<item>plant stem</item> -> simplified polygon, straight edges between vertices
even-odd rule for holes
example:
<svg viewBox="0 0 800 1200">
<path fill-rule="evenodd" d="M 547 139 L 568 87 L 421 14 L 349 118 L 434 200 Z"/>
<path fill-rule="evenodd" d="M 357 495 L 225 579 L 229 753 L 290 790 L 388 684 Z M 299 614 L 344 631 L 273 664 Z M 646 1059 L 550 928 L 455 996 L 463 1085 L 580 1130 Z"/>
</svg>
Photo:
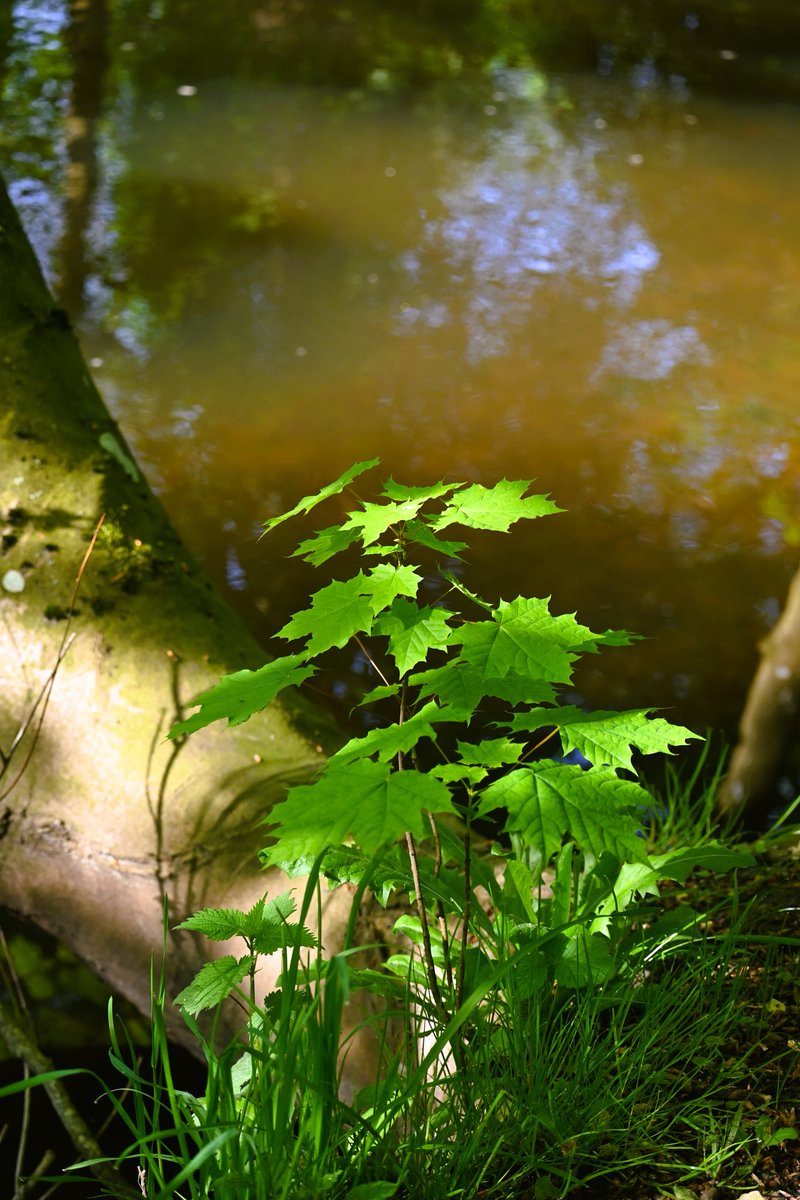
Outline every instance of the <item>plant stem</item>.
<svg viewBox="0 0 800 1200">
<path fill-rule="evenodd" d="M 444 959 L 448 985 L 451 995 L 454 994 L 454 986 L 449 935 L 443 903 L 439 897 L 436 903 L 436 909 L 440 933 L 442 938 Z M 432 832 L 435 853 L 434 868 L 434 878 L 439 879 L 442 863 L 442 851 L 438 830 L 433 814 L 428 813 L 428 819 Z"/>
<path fill-rule="evenodd" d="M 462 919 L 461 946 L 455 1007 L 459 1009 L 463 1003 L 464 995 L 466 954 L 472 898 L 471 887 L 471 831 L 472 797 L 471 795 L 466 808 L 464 842 L 464 910 Z"/>
<path fill-rule="evenodd" d="M 420 880 L 417 850 L 411 831 L 406 831 L 405 837 L 415 892 L 415 902 L 420 922 L 426 970 L 431 994 L 442 1019 L 446 1020 L 446 1013 L 438 983 L 432 949 L 426 909 Z M 407 683 L 404 677 L 401 686 L 398 725 L 402 725 L 405 717 L 407 692 Z M 404 753 L 399 750 L 396 760 L 397 772 L 404 770 Z"/>
<path fill-rule="evenodd" d="M 421 887 L 416 846 L 411 832 L 407 831 L 405 836 L 415 891 L 415 901 L 421 928 L 428 982 L 435 1004 L 442 1018 L 446 1019 L 446 1011 L 441 995 L 436 974 L 426 910 Z"/>
</svg>

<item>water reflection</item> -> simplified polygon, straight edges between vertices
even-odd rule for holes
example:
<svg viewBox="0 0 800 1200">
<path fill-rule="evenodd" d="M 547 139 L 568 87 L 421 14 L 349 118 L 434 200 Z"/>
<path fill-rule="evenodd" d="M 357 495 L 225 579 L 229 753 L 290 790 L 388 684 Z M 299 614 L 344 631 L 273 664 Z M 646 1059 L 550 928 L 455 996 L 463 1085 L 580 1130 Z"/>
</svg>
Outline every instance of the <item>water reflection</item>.
<svg viewBox="0 0 800 1200">
<path fill-rule="evenodd" d="M 278 539 L 272 551 L 254 542 L 259 523 L 355 460 L 377 452 L 398 479 L 530 477 L 572 512 L 525 541 L 475 545 L 473 582 L 488 591 L 549 593 L 590 623 L 638 628 L 653 639 L 607 667 L 592 662 L 580 693 L 595 704 L 674 704 L 676 720 L 732 724 L 762 635 L 795 565 L 790 533 L 800 499 L 796 400 L 800 376 L 795 346 L 800 255 L 800 165 L 785 149 L 796 132 L 796 115 L 779 106 L 721 104 L 701 97 L 645 57 L 623 87 L 567 75 L 554 84 L 534 69 L 487 68 L 473 88 L 391 95 L 387 76 L 353 87 L 215 77 L 185 56 L 169 78 L 120 31 L 94 145 L 100 168 L 78 229 L 65 223 L 57 166 L 29 171 L 25 138 L 52 136 L 58 119 L 34 97 L 32 57 L 44 48 L 66 70 L 59 24 L 31 28 L 31 6 L 17 5 L 16 95 L 33 97 L 15 152 L 15 195 L 46 262 L 80 320 L 85 347 L 104 390 L 184 535 L 260 634 L 276 628 L 314 584 Z"/>
<path fill-rule="evenodd" d="M 605 374 L 651 381 L 665 380 L 681 364 L 711 365 L 711 356 L 695 328 L 689 325 L 677 326 L 664 319 L 634 321 L 622 326 L 617 335 L 609 338 L 598 365 L 592 376 L 593 382 L 599 382 Z"/>
<path fill-rule="evenodd" d="M 437 194 L 444 216 L 425 225 L 423 245 L 450 267 L 449 281 L 462 298 L 462 318 L 468 329 L 466 352 L 469 363 L 507 352 L 513 332 L 529 323 L 537 308 L 532 301 L 544 278 L 559 276 L 561 281 L 588 285 L 579 301 L 589 309 L 604 299 L 622 308 L 631 304 L 641 287 L 642 277 L 657 267 L 660 255 L 637 219 L 624 188 L 604 188 L 594 161 L 600 147 L 591 139 L 573 145 L 542 113 L 519 117 L 508 129 L 489 133 L 480 162 L 455 162 L 451 171 L 459 182 Z M 440 302 L 418 317 L 433 328 L 445 323 L 444 309 Z"/>
</svg>

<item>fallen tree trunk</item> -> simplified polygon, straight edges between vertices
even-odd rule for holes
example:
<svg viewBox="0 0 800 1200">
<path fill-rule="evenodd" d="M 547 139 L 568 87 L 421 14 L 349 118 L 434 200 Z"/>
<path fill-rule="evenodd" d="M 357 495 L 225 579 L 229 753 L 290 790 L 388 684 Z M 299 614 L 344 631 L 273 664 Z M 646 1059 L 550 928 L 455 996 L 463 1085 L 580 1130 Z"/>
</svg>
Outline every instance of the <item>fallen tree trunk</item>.
<svg viewBox="0 0 800 1200">
<path fill-rule="evenodd" d="M 260 895 L 293 886 L 278 872 L 260 870 L 255 854 L 265 839 L 262 821 L 290 783 L 314 771 L 333 732 L 323 716 L 297 697 L 230 731 L 218 724 L 176 745 L 165 740 L 166 731 L 194 696 L 228 671 L 262 665 L 264 654 L 184 550 L 94 387 L 65 314 L 55 307 L 8 197 L 0 185 L 0 531 L 2 542 L 0 605 L 0 903 L 62 939 L 114 989 L 148 1011 L 150 957 L 162 945 L 162 894 L 169 898 L 171 925 L 205 904 L 248 908 Z M 175 989 L 200 965 L 197 938 L 187 933 L 172 935 L 169 959 Z M 323 920 L 325 949 L 336 950 L 347 914 L 348 896 L 344 890 L 326 894 Z M 71 614 L 74 579 L 101 514 L 106 514 Z M 43 701 L 58 663 L 43 722 Z"/>
</svg>

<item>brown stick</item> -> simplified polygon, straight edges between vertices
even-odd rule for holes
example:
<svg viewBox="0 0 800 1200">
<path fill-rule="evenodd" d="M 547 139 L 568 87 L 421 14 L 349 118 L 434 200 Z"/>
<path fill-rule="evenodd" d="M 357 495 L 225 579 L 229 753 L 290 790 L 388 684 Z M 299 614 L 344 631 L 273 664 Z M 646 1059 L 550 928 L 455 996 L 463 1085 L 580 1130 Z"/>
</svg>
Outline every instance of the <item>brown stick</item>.
<svg viewBox="0 0 800 1200">
<path fill-rule="evenodd" d="M 43 1085 L 58 1116 L 76 1151 L 82 1158 L 95 1159 L 103 1157 L 103 1152 L 87 1124 L 72 1102 L 62 1082 L 54 1078 Z M 29 1034 L 19 1025 L 6 1005 L 0 1002 L 0 1034 L 15 1056 L 23 1060 L 34 1074 L 42 1074 L 54 1070 L 54 1065 L 41 1051 Z M 123 1181 L 118 1171 L 107 1162 L 94 1162 L 89 1169 L 99 1180 L 115 1189 L 114 1194 L 125 1200 L 136 1200 L 137 1192 Z"/>
</svg>

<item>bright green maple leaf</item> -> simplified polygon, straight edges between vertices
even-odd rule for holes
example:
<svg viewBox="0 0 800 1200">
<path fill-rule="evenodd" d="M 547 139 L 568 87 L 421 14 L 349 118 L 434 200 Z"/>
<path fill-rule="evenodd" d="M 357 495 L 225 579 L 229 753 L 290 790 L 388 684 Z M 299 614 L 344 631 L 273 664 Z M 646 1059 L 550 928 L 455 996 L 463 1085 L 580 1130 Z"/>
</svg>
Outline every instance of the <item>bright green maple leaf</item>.
<svg viewBox="0 0 800 1200">
<path fill-rule="evenodd" d="M 497 739 L 487 739 L 478 744 L 474 744 L 458 741 L 457 750 L 462 762 L 466 764 L 482 766 L 488 768 L 493 768 L 517 762 L 525 748 L 523 744 L 511 741 L 508 737 Z"/>
<path fill-rule="evenodd" d="M 506 700 L 509 704 L 555 702 L 556 694 L 548 683 L 509 670 L 503 678 L 486 678 L 482 669 L 459 657 L 444 666 L 413 674 L 409 678 L 409 684 L 420 687 L 419 697 L 436 696 L 450 719 L 468 722 L 484 697 L 491 697 Z"/>
<path fill-rule="evenodd" d="M 335 646 L 342 647 L 356 633 L 369 633 L 373 620 L 372 598 L 364 594 L 365 576 L 360 572 L 355 576 L 343 582 L 335 581 L 314 594 L 311 599 L 311 607 L 296 614 L 276 635 L 287 639 L 295 639 L 310 635 L 305 652 L 305 657 L 314 657 Z"/>
<path fill-rule="evenodd" d="M 475 786 L 482 781 L 488 774 L 487 770 L 481 767 L 459 763 L 437 764 L 430 768 L 430 773 L 436 777 L 448 783 L 461 782 L 471 786 Z"/>
<path fill-rule="evenodd" d="M 441 568 L 440 573 L 445 580 L 450 584 L 453 589 L 470 600 L 485 611 L 493 614 L 495 610 L 494 606 L 475 593 L 469 590 L 457 576 L 450 571 Z"/>
<path fill-rule="evenodd" d="M 171 740 L 183 734 L 190 734 L 218 720 L 227 719 L 230 725 L 241 724 L 268 705 L 276 695 L 286 687 L 298 685 L 315 672 L 315 668 L 305 662 L 306 655 L 292 655 L 275 660 L 254 671 L 244 670 L 225 676 L 215 685 L 197 697 L 192 703 L 200 705 L 199 711 L 172 726 L 167 735 Z"/>
<path fill-rule="evenodd" d="M 357 530 L 360 539 L 365 547 L 377 541 L 392 526 L 405 524 L 405 522 L 415 517 L 424 500 L 420 499 L 410 499 L 403 501 L 395 501 L 385 504 L 364 503 L 361 510 L 349 513 L 348 518 L 342 526 L 343 530 Z"/>
<path fill-rule="evenodd" d="M 632 771 L 631 746 L 645 754 L 658 753 L 672 753 L 671 747 L 685 745 L 689 740 L 698 736 L 686 728 L 672 724 L 661 718 L 648 718 L 648 709 L 632 710 L 621 712 L 599 711 L 588 713 L 574 706 L 565 706 L 553 709 L 538 708 L 515 716 L 510 723 L 510 729 L 531 731 L 550 726 L 557 726 L 564 754 L 577 750 L 591 763 Z"/>
<path fill-rule="evenodd" d="M 233 955 L 226 955 L 204 965 L 190 984 L 175 997 L 174 1003 L 193 1016 L 205 1009 L 215 1007 L 230 994 L 249 972 L 254 962 L 252 956 L 245 956 L 238 961 Z"/>
<path fill-rule="evenodd" d="M 542 598 L 519 597 L 510 602 L 501 600 L 497 607 L 498 619 L 503 623 L 519 623 L 524 625 L 528 631 L 575 654 L 582 653 L 597 643 L 604 643 L 608 634 L 597 634 L 577 621 L 574 613 L 554 615 L 549 612 L 550 597 Z"/>
<path fill-rule="evenodd" d="M 590 643 L 575 648 L 580 651 L 596 652 L 597 648 L 602 646 L 619 647 L 631 645 L 639 641 L 644 640 L 642 635 L 625 630 L 617 630 L 609 629 L 600 634 L 592 634 Z"/>
<path fill-rule="evenodd" d="M 452 641 L 463 646 L 460 658 L 479 670 L 485 679 L 500 679 L 512 672 L 519 676 L 530 676 L 534 681 L 569 682 L 571 675 L 571 665 L 577 656 L 566 649 L 574 643 L 573 628 L 577 625 L 572 617 L 553 617 L 547 610 L 547 601 L 519 599 L 511 603 L 500 602 L 493 620 L 468 624 L 453 636 Z"/>
<path fill-rule="evenodd" d="M 339 526 L 331 526 L 314 534 L 313 537 L 302 542 L 293 553 L 292 557 L 300 557 L 315 566 L 319 566 L 350 546 L 360 539 L 360 533 L 358 529 L 344 529 Z"/>
<path fill-rule="evenodd" d="M 430 528 L 430 519 L 422 516 L 407 522 L 404 532 L 405 539 L 449 557 L 458 558 L 461 550 L 466 549 L 466 543 L 441 538 Z"/>
<path fill-rule="evenodd" d="M 647 792 L 637 784 L 620 778 L 613 770 L 600 768 L 584 771 L 578 766 L 542 762 L 510 772 L 488 786 L 482 794 L 479 809 L 480 816 L 504 807 L 508 814 L 504 831 L 517 833 L 538 852 L 545 864 L 561 845 L 564 834 L 569 833 L 582 849 L 597 857 L 606 849 L 622 861 L 646 861 L 645 841 L 637 834 L 641 824 L 636 814 L 652 802 Z"/>
<path fill-rule="evenodd" d="M 389 637 L 389 653 L 394 658 L 399 674 L 403 675 L 419 663 L 425 660 L 430 649 L 443 649 L 451 638 L 452 630 L 448 623 L 449 613 L 440 608 L 420 607 L 406 599 L 398 598 L 392 603 L 390 612 L 380 617 L 374 628 L 375 632 Z"/>
<path fill-rule="evenodd" d="M 416 673 L 409 677 L 409 684 L 420 687 L 419 697 L 437 696 L 442 707 L 446 708 L 452 719 L 465 721 L 469 720 L 486 692 L 481 674 L 478 670 L 463 662 L 457 660 L 444 666 Z"/>
<path fill-rule="evenodd" d="M 380 685 L 366 693 L 358 703 L 357 707 L 367 706 L 389 698 L 398 698 L 398 703 L 401 685 L 398 681 L 397 683 L 385 685 Z"/>
<path fill-rule="evenodd" d="M 545 496 L 539 495 L 524 497 L 524 493 L 531 484 L 531 480 L 508 481 L 503 479 L 489 489 L 477 483 L 457 492 L 440 516 L 431 522 L 433 530 L 440 530 L 454 524 L 459 524 L 469 527 L 504 532 L 519 519 L 534 518 L 563 511 Z"/>
<path fill-rule="evenodd" d="M 346 471 L 336 480 L 320 489 L 317 493 L 304 497 L 289 511 L 270 519 L 263 523 L 264 534 L 268 532 L 287 520 L 301 513 L 307 513 L 317 505 L 327 499 L 339 493 L 358 476 L 376 465 L 380 462 L 379 457 L 371 460 L 356 463 Z"/>
<path fill-rule="evenodd" d="M 435 703 L 431 701 L 401 724 L 394 724 L 385 728 L 376 728 L 369 731 L 364 737 L 352 739 L 331 757 L 330 763 L 347 763 L 377 755 L 379 761 L 384 762 L 398 754 L 409 752 L 424 736 L 436 740 L 436 732 L 433 724 L 436 720 L 449 719 Z"/>
<path fill-rule="evenodd" d="M 436 485 L 418 487 L 402 485 L 390 478 L 384 485 L 383 495 L 396 502 L 417 501 L 421 504 L 432 499 L 438 499 L 466 485 L 462 483 L 445 484 L 441 479 Z"/>
<path fill-rule="evenodd" d="M 556 694 L 552 687 L 544 681 L 511 671 L 502 677 L 482 679 L 485 695 L 505 700 L 510 704 L 555 702 Z"/>
<path fill-rule="evenodd" d="M 422 578 L 411 566 L 397 566 L 387 563 L 381 563 L 374 567 L 364 578 L 362 585 L 362 594 L 370 597 L 374 614 L 378 613 L 392 604 L 396 597 L 415 597 Z"/>
<path fill-rule="evenodd" d="M 365 854 L 370 855 L 386 844 L 396 840 L 407 831 L 419 836 L 427 836 L 429 826 L 422 816 L 426 812 L 454 812 L 449 790 L 440 780 L 413 770 L 393 772 L 388 765 L 368 760 L 360 760 L 350 765 L 328 767 L 315 783 L 292 788 L 286 800 L 275 806 L 270 816 L 279 823 L 277 852 L 283 859 L 318 853 L 346 841 L 351 835 Z"/>
</svg>

